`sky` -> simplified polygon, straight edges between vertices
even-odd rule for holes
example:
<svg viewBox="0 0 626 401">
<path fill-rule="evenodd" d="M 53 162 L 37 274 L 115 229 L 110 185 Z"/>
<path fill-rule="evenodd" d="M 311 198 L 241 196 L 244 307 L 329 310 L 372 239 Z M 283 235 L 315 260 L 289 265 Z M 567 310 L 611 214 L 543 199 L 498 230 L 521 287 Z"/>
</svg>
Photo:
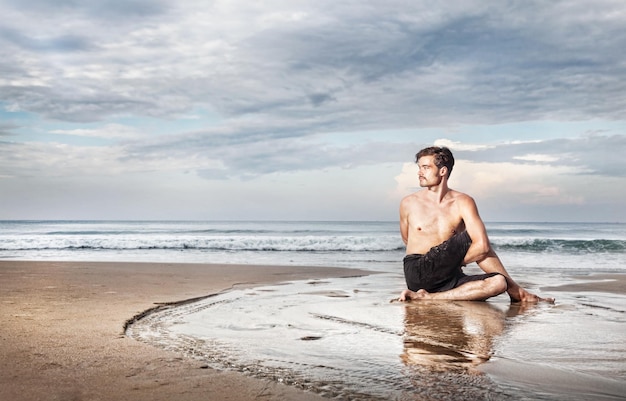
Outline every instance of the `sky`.
<svg viewBox="0 0 626 401">
<path fill-rule="evenodd" d="M 449 146 L 457 159 L 449 185 L 474 197 L 484 221 L 626 222 L 626 6 L 622 0 L 534 1 L 371 1 L 225 0 L 209 1 L 135 0 L 0 0 L 0 219 L 301 220 L 397 220 L 400 199 L 419 189 L 414 157 L 421 148 L 432 145 Z"/>
</svg>

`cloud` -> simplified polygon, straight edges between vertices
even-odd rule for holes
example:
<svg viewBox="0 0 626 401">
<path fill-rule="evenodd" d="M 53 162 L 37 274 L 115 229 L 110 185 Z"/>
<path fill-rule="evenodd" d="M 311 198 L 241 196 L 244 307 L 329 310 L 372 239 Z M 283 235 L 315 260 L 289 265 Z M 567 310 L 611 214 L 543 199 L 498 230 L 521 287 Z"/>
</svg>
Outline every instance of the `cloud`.
<svg viewBox="0 0 626 401">
<path fill-rule="evenodd" d="M 575 204 L 586 198 L 571 184 L 578 178 L 607 183 L 621 182 L 625 165 L 620 154 L 626 146 L 623 125 L 626 115 L 625 15 L 621 2 L 612 0 L 556 1 L 550 2 L 450 1 L 435 4 L 424 1 L 250 1 L 97 0 L 0 0 L 0 114 L 0 175 L 3 180 L 62 177 L 103 178 L 121 180 L 125 174 L 150 174 L 152 184 L 163 176 L 194 177 L 193 182 L 227 187 L 232 180 L 267 184 L 279 176 L 324 178 L 325 172 L 363 172 L 392 164 L 398 171 L 389 173 L 390 185 L 398 176 L 398 190 L 410 188 L 409 169 L 400 172 L 420 147 L 434 143 L 451 147 L 460 163 L 481 167 L 467 182 L 484 195 L 509 181 L 505 171 L 516 177 L 517 188 L 539 203 L 555 197 Z M 585 125 L 590 131 L 516 132 L 510 127 L 536 121 Z"/>
<path fill-rule="evenodd" d="M 393 177 L 397 184 L 395 192 L 399 198 L 407 195 L 420 189 L 419 184 L 417 179 L 418 169 L 415 163 L 403 163 L 401 172 L 397 176 Z"/>
<path fill-rule="evenodd" d="M 84 128 L 76 129 L 62 129 L 50 130 L 49 133 L 59 135 L 65 135 L 85 137 L 111 139 L 124 139 L 129 140 L 144 137 L 145 134 L 137 131 L 137 129 L 119 124 L 107 124 L 101 127 L 89 129 Z"/>
<path fill-rule="evenodd" d="M 328 125 L 364 129 L 514 121 L 521 119 L 623 118 L 626 110 L 624 68 L 620 55 L 626 38 L 621 28 L 625 19 L 616 2 L 598 1 L 574 5 L 561 2 L 512 6 L 498 2 L 452 2 L 435 6 L 422 3 L 375 2 L 366 6 L 359 2 L 271 2 L 253 5 L 248 2 L 212 3 L 131 1 L 63 2 L 53 8 L 41 0 L 24 3 L 4 2 L 1 11 L 10 18 L 0 37 L 4 48 L 1 55 L 2 101 L 22 109 L 65 121 L 98 121 L 110 116 L 130 115 L 173 117 L 189 111 L 195 105 L 206 105 L 227 118 L 256 113 L 268 121 L 278 116 L 297 122 L 303 117 L 326 114 L 320 125 L 309 125 L 310 132 L 320 132 Z M 37 18 L 45 12 L 48 18 Z"/>
<path fill-rule="evenodd" d="M 114 17 L 120 19 L 152 16 L 161 14 L 169 8 L 167 2 L 159 0 L 84 0 L 80 1 L 74 0 L 58 0 L 52 3 L 46 0 L 5 0 L 3 3 L 10 9 L 20 10 L 21 9 L 27 9 L 31 15 L 45 15 L 53 18 L 63 14 L 73 18 L 78 18 L 82 17 L 87 18 L 102 19 L 110 22 L 109 18 Z"/>
<path fill-rule="evenodd" d="M 540 162 L 545 163 L 554 162 L 558 161 L 559 158 L 554 156 L 543 154 L 525 154 L 527 155 L 516 156 L 513 158 L 517 160 L 528 161 Z"/>
<path fill-rule="evenodd" d="M 496 199 L 500 201 L 519 204 L 544 205 L 565 205 L 574 204 L 578 205 L 586 203 L 586 198 L 591 195 L 586 189 L 582 191 L 578 188 L 569 186 L 571 182 L 577 180 L 572 178 L 579 173 L 577 168 L 567 167 L 553 167 L 546 171 L 546 167 L 540 164 L 526 165 L 507 163 L 481 163 L 461 161 L 455 170 L 451 185 L 460 190 L 483 200 Z"/>
<path fill-rule="evenodd" d="M 301 133 L 278 121 L 276 126 L 262 127 L 252 123 L 238 127 L 239 131 L 226 130 L 221 126 L 214 129 L 184 134 L 152 136 L 118 124 L 109 124 L 98 128 L 74 130 L 52 130 L 56 134 L 112 139 L 116 142 L 106 146 L 78 146 L 56 142 L 46 143 L 0 143 L 0 170 L 16 175 L 100 174 L 104 172 L 111 174 L 144 171 L 165 172 L 169 171 L 192 172 L 209 180 L 250 179 L 270 174 L 315 171 L 338 167 L 352 169 L 361 166 L 413 162 L 414 153 L 427 144 L 373 140 L 365 140 L 355 145 L 332 141 L 332 137 L 317 138 Z M 521 141 L 496 143 L 485 145 L 439 139 L 433 144 L 450 146 L 458 163 L 463 161 L 489 166 L 496 170 L 502 165 L 517 166 L 516 176 L 526 176 L 524 170 L 539 175 L 562 176 L 601 176 L 622 178 L 626 169 L 626 161 L 619 150 L 626 149 L 626 135 L 611 136 L 594 134 L 584 137 L 525 142 Z M 407 170 L 399 175 L 410 175 L 407 179 L 399 179 L 405 187 L 415 187 L 416 183 L 405 184 L 414 180 L 415 175 L 409 164 L 404 164 Z"/>
<path fill-rule="evenodd" d="M 446 147 L 456 150 L 463 151 L 474 151 L 487 149 L 491 149 L 495 146 L 491 145 L 479 144 L 464 143 L 457 141 L 453 141 L 446 139 L 439 139 L 434 142 L 433 146 Z"/>
<path fill-rule="evenodd" d="M 246 126 L 237 132 L 215 130 L 163 137 L 129 144 L 126 148 L 127 153 L 134 158 L 145 160 L 159 160 L 166 154 L 176 158 L 186 158 L 191 156 L 200 160 L 211 160 L 215 162 L 215 168 L 198 168 L 200 176 L 211 179 L 248 178 L 283 172 L 312 171 L 335 167 L 353 168 L 357 166 L 369 165 L 395 161 L 405 153 L 406 143 L 366 142 L 349 147 L 315 139 L 302 133 L 298 136 L 298 127 L 293 127 L 292 131 L 288 125 L 256 127 Z"/>
<path fill-rule="evenodd" d="M 8 122 L 0 122 L 0 137 L 7 136 L 11 136 L 15 135 L 13 131 L 19 127 L 18 125 Z"/>
<path fill-rule="evenodd" d="M 621 151 L 626 148 L 626 135 L 607 136 L 594 134 L 578 138 L 493 144 L 489 146 L 475 146 L 470 143 L 462 143 L 439 139 L 434 143 L 451 145 L 456 161 L 454 170 L 450 180 L 451 187 L 474 196 L 491 209 L 503 209 L 505 204 L 521 208 L 525 205 L 540 208 L 560 206 L 587 207 L 605 202 L 611 204 L 624 196 L 624 175 L 626 164 Z M 398 195 L 405 195 L 418 189 L 416 180 L 417 170 L 414 163 L 405 163 L 400 174 L 395 177 Z"/>
<path fill-rule="evenodd" d="M 46 52 L 50 51 L 59 52 L 71 52 L 85 50 L 89 48 L 89 44 L 83 37 L 74 35 L 66 35 L 52 36 L 40 38 L 34 37 L 30 37 L 14 29 L 1 28 L 0 31 L 0 37 L 4 40 L 20 48 L 25 50 Z"/>
<path fill-rule="evenodd" d="M 469 151 L 461 150 L 455 153 L 455 157 L 477 162 L 486 161 L 494 163 L 537 164 L 547 166 L 575 168 L 576 174 L 597 175 L 623 177 L 626 170 L 626 162 L 622 155 L 622 150 L 626 148 L 626 135 L 602 135 L 594 134 L 573 138 L 563 138 L 539 141 L 519 142 L 498 144 L 488 149 L 481 149 Z"/>
</svg>

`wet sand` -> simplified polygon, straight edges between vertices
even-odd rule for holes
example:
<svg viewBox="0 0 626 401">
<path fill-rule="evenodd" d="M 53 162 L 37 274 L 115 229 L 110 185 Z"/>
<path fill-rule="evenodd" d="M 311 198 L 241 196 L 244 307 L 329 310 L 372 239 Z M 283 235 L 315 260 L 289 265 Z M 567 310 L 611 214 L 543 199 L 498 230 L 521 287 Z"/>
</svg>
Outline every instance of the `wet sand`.
<svg viewBox="0 0 626 401">
<path fill-rule="evenodd" d="M 455 392 L 443 397 L 451 386 L 472 390 L 480 398 L 501 399 L 619 399 L 626 389 L 620 380 L 604 378 L 596 367 L 624 365 L 622 335 L 617 329 L 623 322 L 626 274 L 609 274 L 564 278 L 562 286 L 541 287 L 541 294 L 555 296 L 558 304 L 526 308 L 508 304 L 505 295 L 487 303 L 388 304 L 391 294 L 396 295 L 397 276 L 385 279 L 385 274 L 367 277 L 373 272 L 333 268 L 186 264 L 0 261 L 0 396 L 0 400 L 254 400 L 322 400 L 323 395 L 265 377 L 253 376 L 229 369 L 215 369 L 202 360 L 187 357 L 179 350 L 168 350 L 123 335 L 125 324 L 147 311 L 168 304 L 220 293 L 234 297 L 249 304 L 269 294 L 260 286 L 305 279 L 296 293 L 320 302 L 326 313 L 300 336 L 300 344 L 315 344 L 334 339 L 319 327 L 327 324 L 335 335 L 339 326 L 349 338 L 354 333 L 372 332 L 361 340 L 371 338 L 368 356 L 361 361 L 371 366 L 373 351 L 390 343 L 387 338 L 398 338 L 400 349 L 382 353 L 392 355 L 396 364 L 405 364 L 412 382 L 403 399 L 459 399 Z M 580 340 L 593 347 L 583 361 L 557 359 L 574 355 Z M 366 322 L 395 322 L 394 315 L 405 316 L 397 331 Z M 289 286 L 279 286 L 275 296 L 282 300 Z M 369 297 L 382 289 L 374 307 Z M 591 342 L 596 333 L 614 333 Z M 292 323 L 301 315 L 287 314 L 287 320 Z M 356 277 L 334 285 L 339 277 Z M 274 314 L 276 302 L 266 305 Z M 337 307 L 327 309 L 335 299 Z M 390 366 L 384 359 L 380 366 Z"/>
<path fill-rule="evenodd" d="M 246 400 L 261 399 L 284 400 L 319 400 L 323 398 L 318 395 L 272 381 L 249 377 L 235 372 L 214 370 L 195 360 L 130 339 L 122 333 L 127 320 L 159 304 L 205 296 L 235 287 L 244 288 L 290 280 L 362 275 L 372 273 L 355 270 L 316 267 L 296 267 L 183 264 L 0 261 L 0 396 L 0 400 L 63 400 Z"/>
<path fill-rule="evenodd" d="M 126 334 L 140 341 L 196 358 L 220 369 L 240 371 L 261 378 L 274 378 L 329 398 L 345 399 L 452 400 L 533 400 L 618 400 L 626 393 L 626 386 L 622 382 L 626 350 L 623 345 L 624 293 L 608 292 L 624 275 L 605 275 L 600 277 L 562 278 L 564 285 L 539 293 L 557 296 L 557 304 L 510 304 L 506 295 L 484 302 L 388 302 L 401 284 L 400 274 L 382 274 L 362 277 L 299 281 L 244 290 L 238 289 L 190 304 L 163 308 L 132 325 Z M 590 291 L 588 296 L 569 289 L 572 284 L 584 284 Z"/>
<path fill-rule="evenodd" d="M 594 275 L 582 276 L 574 276 L 573 279 L 581 281 L 574 283 L 557 286 L 553 286 L 543 287 L 542 290 L 548 292 L 556 291 L 579 292 L 608 292 L 622 295 L 626 294 L 626 274 L 592 274 Z"/>
<path fill-rule="evenodd" d="M 480 370 L 502 385 L 540 395 L 541 399 L 626 400 L 626 353 L 624 325 L 624 315 L 626 311 L 626 273 L 603 273 L 563 278 L 564 284 L 541 287 L 541 292 L 556 297 L 557 303 L 544 314 L 530 310 L 521 325 L 511 325 L 496 346 L 496 356 L 489 363 L 480 366 Z M 528 354 L 535 356 L 527 359 L 519 357 Z"/>
</svg>

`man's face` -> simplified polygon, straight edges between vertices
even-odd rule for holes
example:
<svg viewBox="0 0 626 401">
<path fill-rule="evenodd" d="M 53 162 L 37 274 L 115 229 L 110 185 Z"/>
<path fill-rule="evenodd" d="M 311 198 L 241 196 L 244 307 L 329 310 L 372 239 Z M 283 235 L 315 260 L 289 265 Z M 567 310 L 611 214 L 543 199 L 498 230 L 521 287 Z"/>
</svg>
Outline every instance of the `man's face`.
<svg viewBox="0 0 626 401">
<path fill-rule="evenodd" d="M 419 183 L 421 187 L 429 187 L 437 185 L 441 183 L 442 177 L 440 173 L 440 169 L 435 165 L 434 160 L 434 156 L 422 156 L 418 161 L 419 172 L 418 173 Z"/>
</svg>

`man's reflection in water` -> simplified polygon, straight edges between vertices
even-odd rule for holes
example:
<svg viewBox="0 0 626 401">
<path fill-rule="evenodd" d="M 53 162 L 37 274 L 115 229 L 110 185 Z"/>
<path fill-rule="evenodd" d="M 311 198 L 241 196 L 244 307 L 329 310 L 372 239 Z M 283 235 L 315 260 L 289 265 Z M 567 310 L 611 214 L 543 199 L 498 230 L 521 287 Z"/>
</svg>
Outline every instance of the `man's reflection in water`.
<svg viewBox="0 0 626 401">
<path fill-rule="evenodd" d="M 456 302 L 413 302 L 406 304 L 404 344 L 404 352 L 401 357 L 404 363 L 409 366 L 433 371 L 467 373 L 477 373 L 476 367 L 489 360 L 493 352 L 493 343 L 504 331 L 506 318 L 515 316 L 526 311 L 528 306 L 520 304 L 498 305 L 487 302 L 460 301 Z"/>
</svg>

